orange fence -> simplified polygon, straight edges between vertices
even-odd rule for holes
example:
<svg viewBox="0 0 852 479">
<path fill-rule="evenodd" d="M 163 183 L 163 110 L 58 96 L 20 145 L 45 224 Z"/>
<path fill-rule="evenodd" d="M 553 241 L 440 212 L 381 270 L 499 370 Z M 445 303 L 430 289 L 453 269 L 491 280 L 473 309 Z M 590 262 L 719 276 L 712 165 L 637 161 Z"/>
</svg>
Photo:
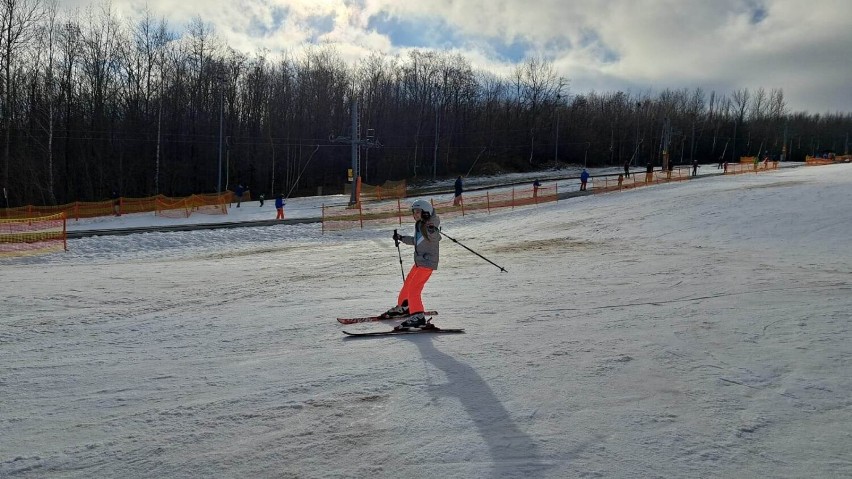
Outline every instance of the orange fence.
<svg viewBox="0 0 852 479">
<path fill-rule="evenodd" d="M 384 200 L 398 198 L 406 198 L 407 184 L 405 180 L 393 181 L 387 181 L 382 185 L 370 185 L 361 181 L 358 176 L 356 188 L 358 188 L 357 195 L 359 199 L 374 200 Z M 344 195 L 351 195 L 352 182 L 344 184 Z"/>
<path fill-rule="evenodd" d="M 632 188 L 673 181 L 680 181 L 689 179 L 689 170 L 686 168 L 676 168 L 671 171 L 655 171 L 649 175 L 643 172 L 637 172 L 626 178 L 622 175 L 614 176 L 591 177 L 587 185 L 587 190 L 592 190 L 596 192 L 613 191 Z"/>
<path fill-rule="evenodd" d="M 156 212 L 163 209 L 162 203 L 174 203 L 183 200 L 191 202 L 191 212 L 210 214 L 227 214 L 227 207 L 219 206 L 235 201 L 233 192 L 227 191 L 220 194 L 212 194 L 194 195 L 183 198 L 170 198 L 163 195 L 141 198 L 130 198 L 122 197 L 117 200 L 110 200 L 95 202 L 77 202 L 55 206 L 27 206 L 0 210 L 0 216 L 7 218 L 27 218 L 37 216 L 46 216 L 64 213 L 66 218 L 77 220 L 81 218 L 88 218 L 121 214 Z M 243 201 L 249 201 L 250 195 L 247 191 L 243 196 Z M 114 208 L 118 200 L 118 209 Z"/>
<path fill-rule="evenodd" d="M 406 183 L 405 179 L 400 181 L 386 181 L 383 185 L 379 186 L 370 185 L 365 183 L 361 183 L 361 198 L 383 200 L 381 199 L 402 198 L 406 198 Z"/>
<path fill-rule="evenodd" d="M 412 220 L 408 204 L 404 204 L 400 198 L 395 201 L 376 201 L 362 202 L 353 206 L 322 206 L 322 226 L 323 232 L 375 225 L 397 224 L 410 223 Z M 557 201 L 558 193 L 556 183 L 555 185 L 521 189 L 514 188 L 509 191 L 491 192 L 475 195 L 466 194 L 461 205 L 453 207 L 451 199 L 445 203 L 431 201 L 441 217 L 459 216 L 482 211 L 489 212 L 493 209 L 518 207 L 548 202 Z"/>
<path fill-rule="evenodd" d="M 742 161 L 739 163 L 735 163 L 731 164 L 727 163 L 724 164 L 724 174 L 728 175 L 732 174 L 753 173 L 764 171 L 775 170 L 778 168 L 779 162 L 775 161 L 765 161 L 755 164 L 753 161 L 749 162 Z"/>
<path fill-rule="evenodd" d="M 67 251 L 66 218 L 64 212 L 52 215 L 36 217 L 12 219 L 0 219 L 0 258 L 6 257 L 38 254 L 61 250 Z"/>
<path fill-rule="evenodd" d="M 192 213 L 209 214 L 220 214 L 225 215 L 228 213 L 227 206 L 228 194 L 222 195 L 195 195 L 185 198 L 176 198 L 158 197 L 155 201 L 155 215 L 164 217 L 175 218 L 188 218 Z"/>
<path fill-rule="evenodd" d="M 828 158 L 814 157 L 810 156 L 806 156 L 806 166 L 812 166 L 827 165 L 839 163 L 847 163 L 852 162 L 852 155 L 842 155 L 840 156 L 832 156 Z"/>
</svg>

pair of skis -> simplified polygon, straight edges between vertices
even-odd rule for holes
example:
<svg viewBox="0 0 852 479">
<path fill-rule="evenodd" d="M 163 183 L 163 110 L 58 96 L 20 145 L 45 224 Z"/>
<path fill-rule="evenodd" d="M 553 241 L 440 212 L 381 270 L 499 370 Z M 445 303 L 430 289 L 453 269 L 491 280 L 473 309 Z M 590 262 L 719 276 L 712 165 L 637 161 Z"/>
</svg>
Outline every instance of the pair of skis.
<svg viewBox="0 0 852 479">
<path fill-rule="evenodd" d="M 354 333 L 343 330 L 343 333 L 350 337 L 370 337 L 430 333 L 434 334 L 439 333 L 463 333 L 465 329 L 449 329 L 439 328 L 428 322 L 424 328 L 399 328 L 388 331 L 371 332 L 361 333 Z M 388 320 L 406 320 L 411 316 L 401 316 L 390 318 L 379 316 L 366 316 L 368 317 L 346 318 L 337 318 L 338 322 L 345 325 Z M 438 315 L 437 311 L 427 311 L 423 313 L 428 316 Z"/>
</svg>

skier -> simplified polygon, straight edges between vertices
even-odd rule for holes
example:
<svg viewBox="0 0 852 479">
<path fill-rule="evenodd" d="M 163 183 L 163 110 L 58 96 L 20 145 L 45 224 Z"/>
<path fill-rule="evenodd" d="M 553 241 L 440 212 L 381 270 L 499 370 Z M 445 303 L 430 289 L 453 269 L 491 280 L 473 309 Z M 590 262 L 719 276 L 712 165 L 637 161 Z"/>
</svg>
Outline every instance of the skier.
<svg viewBox="0 0 852 479">
<path fill-rule="evenodd" d="M 587 182 L 590 176 L 590 175 L 585 168 L 580 175 L 581 183 L 580 191 L 586 191 L 587 186 Z"/>
<path fill-rule="evenodd" d="M 423 328 L 427 326 L 421 295 L 423 288 L 433 272 L 437 268 L 439 259 L 440 219 L 431 204 L 427 200 L 419 199 L 412 203 L 411 208 L 412 214 L 416 222 L 414 236 L 404 236 L 394 232 L 393 239 L 414 247 L 414 264 L 406 278 L 398 297 L 397 306 L 390 309 L 381 316 L 387 319 L 411 315 L 394 329 L 411 328 Z"/>
<path fill-rule="evenodd" d="M 453 206 L 460 206 L 463 201 L 462 193 L 463 195 L 463 181 L 462 176 L 458 176 L 455 182 L 454 187 L 454 197 Z"/>
<path fill-rule="evenodd" d="M 234 197 L 236 198 L 237 206 L 235 207 L 239 208 L 243 197 L 244 192 L 249 189 L 246 187 L 244 187 L 240 182 L 234 192 Z"/>
<path fill-rule="evenodd" d="M 121 199 L 119 194 L 116 189 L 111 191 L 110 197 L 112 201 L 113 205 L 113 212 L 116 217 L 121 216 L 120 208 L 121 204 Z"/>
<path fill-rule="evenodd" d="M 276 197 L 275 201 L 275 205 L 277 212 L 276 220 L 284 220 L 284 206 L 286 202 L 283 197 L 283 194 L 279 193 Z"/>
</svg>

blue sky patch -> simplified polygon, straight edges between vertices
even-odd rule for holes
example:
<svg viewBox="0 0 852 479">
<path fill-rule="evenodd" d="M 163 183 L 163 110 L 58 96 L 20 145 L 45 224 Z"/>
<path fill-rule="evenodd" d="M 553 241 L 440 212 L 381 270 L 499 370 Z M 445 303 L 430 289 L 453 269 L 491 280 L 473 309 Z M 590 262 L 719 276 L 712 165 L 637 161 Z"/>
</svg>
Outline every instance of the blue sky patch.
<svg viewBox="0 0 852 479">
<path fill-rule="evenodd" d="M 586 29 L 582 33 L 580 41 L 580 46 L 594 52 L 599 60 L 603 63 L 616 63 L 621 59 L 620 55 L 614 50 L 606 45 L 595 31 Z"/>
<path fill-rule="evenodd" d="M 371 17 L 368 23 L 368 28 L 388 37 L 394 46 L 413 48 L 450 48 L 460 43 L 460 38 L 448 24 L 437 17 L 427 18 L 401 19 L 383 13 L 376 16 Z"/>
<path fill-rule="evenodd" d="M 318 42 L 320 36 L 333 31 L 335 23 L 335 15 L 325 15 L 323 16 L 313 16 L 306 19 L 305 23 L 309 28 L 311 32 L 310 40 L 313 42 Z"/>
<path fill-rule="evenodd" d="M 492 49 L 495 55 L 501 60 L 508 61 L 514 63 L 518 63 L 522 61 L 526 58 L 527 54 L 533 47 L 531 43 L 519 40 L 511 43 L 506 43 L 491 39 L 490 41 L 486 39 L 486 42 Z"/>
<path fill-rule="evenodd" d="M 754 25 L 758 24 L 767 18 L 768 14 L 767 8 L 763 2 L 755 1 L 749 1 L 747 4 L 749 8 L 750 18 L 750 23 Z"/>
<path fill-rule="evenodd" d="M 534 47 L 530 42 L 520 39 L 508 43 L 492 37 L 462 35 L 453 27 L 438 17 L 409 19 L 402 19 L 384 14 L 379 14 L 369 19 L 368 28 L 388 37 L 395 47 L 406 48 L 420 48 L 443 49 L 457 48 L 466 45 L 481 45 L 502 61 L 519 62 L 523 60 Z"/>
<path fill-rule="evenodd" d="M 274 7 L 271 12 L 272 20 L 272 24 L 269 25 L 261 21 L 256 17 L 251 19 L 247 33 L 253 37 L 265 37 L 275 33 L 283 27 L 284 22 L 289 14 L 289 8 L 285 7 Z"/>
</svg>

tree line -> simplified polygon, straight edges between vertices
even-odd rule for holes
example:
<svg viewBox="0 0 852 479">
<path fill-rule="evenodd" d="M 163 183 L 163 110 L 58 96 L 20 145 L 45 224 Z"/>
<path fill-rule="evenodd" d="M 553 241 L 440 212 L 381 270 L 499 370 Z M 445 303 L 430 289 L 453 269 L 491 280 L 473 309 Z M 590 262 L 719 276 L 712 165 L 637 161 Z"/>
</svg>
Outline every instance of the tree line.
<svg viewBox="0 0 852 479">
<path fill-rule="evenodd" d="M 529 170 L 571 164 L 588 166 L 661 164 L 664 150 L 675 164 L 763 155 L 797 161 L 830 149 L 840 154 L 847 150 L 852 114 L 789 112 L 782 89 L 742 89 L 721 94 L 699 88 L 650 92 L 571 92 L 569 80 L 558 75 L 550 61 L 539 57 L 528 58 L 509 74 L 500 75 L 476 69 L 460 54 L 415 50 L 400 58 L 374 54 L 349 66 L 331 46 L 313 46 L 298 55 L 245 54 L 230 47 L 200 18 L 193 19 L 181 35 L 149 12 L 140 19 L 121 18 L 106 4 L 70 12 L 44 0 L 0 0 L 0 135 L 5 206 L 57 204 L 105 199 L 113 189 L 130 198 L 161 194 L 181 196 L 246 185 L 256 194 L 341 192 L 351 163 L 351 138 L 358 137 L 362 178 L 373 185 L 389 179 L 424 180 L 461 174 Z M 358 102 L 358 125 L 352 132 L 351 109 Z"/>
</svg>

